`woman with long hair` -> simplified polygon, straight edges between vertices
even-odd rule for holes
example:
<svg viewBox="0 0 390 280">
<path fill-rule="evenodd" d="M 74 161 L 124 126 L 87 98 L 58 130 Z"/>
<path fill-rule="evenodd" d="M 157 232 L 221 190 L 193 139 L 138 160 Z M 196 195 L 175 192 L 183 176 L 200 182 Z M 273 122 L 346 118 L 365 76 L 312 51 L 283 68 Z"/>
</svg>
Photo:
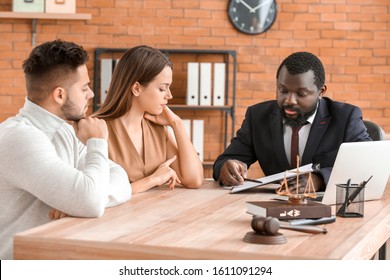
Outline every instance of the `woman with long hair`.
<svg viewBox="0 0 390 280">
<path fill-rule="evenodd" d="M 197 188 L 203 183 L 203 166 L 186 132 L 182 119 L 169 109 L 168 102 L 172 97 L 170 86 L 172 82 L 172 73 L 173 65 L 167 56 L 160 51 L 148 46 L 142 45 L 130 49 L 121 57 L 115 68 L 105 101 L 94 116 L 105 120 L 109 130 L 109 157 L 125 169 L 132 185 L 133 193 L 143 192 L 154 187 L 168 183 L 170 188 L 174 188 L 175 184 L 180 184 L 188 188 Z M 169 133 L 166 126 L 170 126 L 173 130 L 175 138 Z"/>
</svg>

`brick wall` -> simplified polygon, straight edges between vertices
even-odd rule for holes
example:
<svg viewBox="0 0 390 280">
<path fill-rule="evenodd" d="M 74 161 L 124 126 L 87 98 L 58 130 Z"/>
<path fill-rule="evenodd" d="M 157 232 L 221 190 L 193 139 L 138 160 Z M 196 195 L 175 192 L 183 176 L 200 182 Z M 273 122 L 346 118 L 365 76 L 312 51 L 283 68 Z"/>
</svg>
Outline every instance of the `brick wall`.
<svg viewBox="0 0 390 280">
<path fill-rule="evenodd" d="M 379 124 L 390 134 L 390 93 L 387 89 L 390 82 L 390 0 L 278 0 L 278 15 L 275 23 L 267 33 L 251 36 L 238 33 L 232 26 L 227 17 L 227 0 L 206 1 L 156 0 L 135 1 L 127 0 L 77 0 L 77 13 L 92 13 L 92 21 L 38 20 L 37 29 L 37 44 L 57 38 L 75 41 L 84 46 L 90 53 L 92 58 L 94 47 L 118 47 L 125 48 L 140 44 L 146 44 L 159 48 L 235 49 L 238 55 L 236 129 L 241 123 L 247 106 L 262 101 L 275 98 L 275 71 L 282 59 L 293 51 L 304 50 L 313 52 L 321 58 L 325 65 L 327 73 L 328 96 L 360 106 L 365 117 Z M 0 19 L 0 122 L 17 112 L 24 102 L 25 92 L 21 64 L 31 50 L 31 37 L 32 19 Z M 0 4 L 0 11 L 11 11 L 12 0 L 3 0 Z M 89 64 L 90 75 L 93 76 L 92 59 Z"/>
</svg>

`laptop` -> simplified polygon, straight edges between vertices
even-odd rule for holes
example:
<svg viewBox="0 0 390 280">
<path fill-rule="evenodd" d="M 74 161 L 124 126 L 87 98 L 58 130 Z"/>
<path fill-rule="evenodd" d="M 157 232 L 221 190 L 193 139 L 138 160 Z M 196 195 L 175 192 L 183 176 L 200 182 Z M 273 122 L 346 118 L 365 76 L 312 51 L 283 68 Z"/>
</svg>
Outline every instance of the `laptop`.
<svg viewBox="0 0 390 280">
<path fill-rule="evenodd" d="M 349 142 L 341 144 L 325 191 L 323 194 L 322 200 L 318 200 L 325 204 L 330 205 L 336 204 L 336 184 L 346 184 L 349 178 L 351 180 L 351 184 L 359 184 L 362 182 L 369 180 L 364 189 L 364 201 L 377 200 L 382 197 L 390 175 L 390 141 L 372 141 L 368 142 Z"/>
<path fill-rule="evenodd" d="M 369 179 L 364 189 L 364 200 L 376 200 L 382 197 L 390 175 L 390 141 L 369 141 L 367 142 L 350 142 L 342 143 L 339 149 L 325 192 L 317 193 L 318 197 L 314 199 L 328 205 L 332 205 L 336 204 L 336 184 L 346 184 L 349 178 L 352 184 L 358 184 Z M 262 183 L 245 182 L 243 185 L 233 186 L 231 193 L 235 193 L 246 190 L 258 187 L 265 188 L 267 184 L 281 180 L 287 173 L 287 177 L 296 176 L 296 170 L 292 170 L 268 176 L 259 179 Z M 306 173 L 312 171 L 312 164 L 299 167 L 300 173 Z"/>
</svg>

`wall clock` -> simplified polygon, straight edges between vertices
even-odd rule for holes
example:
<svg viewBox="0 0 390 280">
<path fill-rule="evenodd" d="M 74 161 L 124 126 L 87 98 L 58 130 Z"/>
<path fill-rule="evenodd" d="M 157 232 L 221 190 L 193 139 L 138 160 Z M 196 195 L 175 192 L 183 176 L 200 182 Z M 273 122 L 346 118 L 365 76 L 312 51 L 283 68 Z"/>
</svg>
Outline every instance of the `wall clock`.
<svg viewBox="0 0 390 280">
<path fill-rule="evenodd" d="M 274 22 L 276 18 L 277 12 L 277 5 L 275 0 L 230 0 L 228 4 L 228 16 L 231 22 L 236 29 L 246 34 L 251 34 L 253 35 L 262 33 L 266 31 L 271 27 Z"/>
</svg>

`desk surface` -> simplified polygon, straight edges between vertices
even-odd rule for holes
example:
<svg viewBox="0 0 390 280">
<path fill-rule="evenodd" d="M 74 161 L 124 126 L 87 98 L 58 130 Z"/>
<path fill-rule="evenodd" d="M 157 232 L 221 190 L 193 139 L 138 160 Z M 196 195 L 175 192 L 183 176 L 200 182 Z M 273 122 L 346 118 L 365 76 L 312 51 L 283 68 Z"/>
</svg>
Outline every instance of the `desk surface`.
<svg viewBox="0 0 390 280">
<path fill-rule="evenodd" d="M 338 217 L 335 223 L 326 225 L 328 234 L 310 234 L 280 229 L 287 239 L 287 243 L 278 245 L 262 245 L 246 243 L 242 240 L 246 233 L 252 230 L 250 224 L 252 217 L 246 213 L 245 200 L 267 199 L 269 194 L 257 192 L 230 194 L 228 189 L 223 189 L 214 182 L 206 182 L 199 190 L 179 188 L 172 190 L 161 187 L 136 195 L 127 203 L 108 209 L 102 217 L 94 219 L 82 218 L 66 218 L 43 225 L 16 235 L 14 241 L 14 259 L 21 259 L 367 259 L 371 258 L 390 237 L 390 179 L 382 200 L 365 202 L 364 218 L 344 218 Z"/>
</svg>

